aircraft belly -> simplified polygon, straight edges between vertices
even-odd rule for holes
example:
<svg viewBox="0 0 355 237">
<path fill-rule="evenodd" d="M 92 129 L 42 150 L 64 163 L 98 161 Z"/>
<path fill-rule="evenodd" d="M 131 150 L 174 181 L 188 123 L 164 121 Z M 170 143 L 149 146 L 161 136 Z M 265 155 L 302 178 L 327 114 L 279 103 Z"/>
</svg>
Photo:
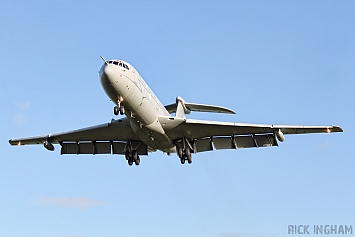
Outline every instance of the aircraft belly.
<svg viewBox="0 0 355 237">
<path fill-rule="evenodd" d="M 148 146 L 153 149 L 157 149 L 166 152 L 172 152 L 173 149 L 174 151 L 175 145 L 171 139 L 164 133 L 163 134 L 154 130 L 153 130 L 148 127 L 139 127 L 134 123 L 131 122 L 131 127 L 134 132 L 140 139 L 143 142 Z"/>
</svg>

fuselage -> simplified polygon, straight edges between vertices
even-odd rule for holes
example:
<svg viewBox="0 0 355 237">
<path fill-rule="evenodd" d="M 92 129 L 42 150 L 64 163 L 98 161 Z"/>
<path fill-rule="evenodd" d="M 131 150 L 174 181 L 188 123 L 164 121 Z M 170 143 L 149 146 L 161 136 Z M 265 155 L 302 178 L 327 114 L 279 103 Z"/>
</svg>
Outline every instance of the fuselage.
<svg viewBox="0 0 355 237">
<path fill-rule="evenodd" d="M 123 105 L 125 109 L 125 115 L 130 121 L 130 126 L 140 139 L 152 149 L 158 149 L 169 153 L 175 151 L 175 144 L 166 134 L 162 126 L 159 121 L 159 116 L 169 116 L 169 113 L 162 104 L 133 66 L 121 60 L 109 60 L 100 68 L 99 75 L 104 90 L 108 96 L 114 103 Z"/>
</svg>

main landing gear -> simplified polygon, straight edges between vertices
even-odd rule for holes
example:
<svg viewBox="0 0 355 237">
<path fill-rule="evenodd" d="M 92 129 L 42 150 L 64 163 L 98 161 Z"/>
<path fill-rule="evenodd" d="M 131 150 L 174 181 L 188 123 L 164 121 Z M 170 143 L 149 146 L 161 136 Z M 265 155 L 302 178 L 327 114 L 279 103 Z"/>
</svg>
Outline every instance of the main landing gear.
<svg viewBox="0 0 355 237">
<path fill-rule="evenodd" d="M 137 149 L 139 145 L 135 147 L 133 142 L 129 140 L 126 145 L 125 149 L 126 149 L 125 153 L 125 157 L 127 161 L 129 166 L 132 166 L 134 162 L 137 167 L 140 163 L 140 158 L 136 149 Z"/>
<path fill-rule="evenodd" d="M 125 155 L 126 160 L 128 161 L 128 165 L 131 166 L 132 166 L 134 162 L 137 167 L 140 163 L 140 156 L 139 158 L 138 154 L 136 150 L 134 150 L 131 152 L 128 150 L 126 150 Z"/>
<path fill-rule="evenodd" d="M 177 154 L 180 159 L 181 164 L 185 164 L 185 161 L 187 161 L 189 165 L 190 164 L 192 163 L 192 156 L 191 152 L 193 151 L 189 142 L 184 137 L 182 144 L 180 143 L 177 144 Z"/>
</svg>

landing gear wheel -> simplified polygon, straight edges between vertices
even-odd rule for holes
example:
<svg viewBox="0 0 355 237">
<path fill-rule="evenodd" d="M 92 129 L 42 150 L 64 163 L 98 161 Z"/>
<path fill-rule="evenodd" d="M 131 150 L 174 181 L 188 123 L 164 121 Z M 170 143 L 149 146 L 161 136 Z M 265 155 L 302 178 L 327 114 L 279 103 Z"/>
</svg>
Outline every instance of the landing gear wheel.
<svg viewBox="0 0 355 237">
<path fill-rule="evenodd" d="M 126 150 L 125 155 L 126 160 L 129 160 L 130 156 L 130 154 L 129 150 Z"/>
<path fill-rule="evenodd" d="M 192 162 L 192 156 L 191 155 L 187 157 L 188 163 L 191 164 Z"/>
<path fill-rule="evenodd" d="M 140 163 L 140 158 L 138 157 L 135 161 L 135 165 L 138 166 Z"/>
<path fill-rule="evenodd" d="M 186 153 L 186 157 L 187 159 L 189 164 L 193 163 L 192 162 L 192 157 L 191 153 L 190 148 L 186 148 L 185 155 Z"/>
<path fill-rule="evenodd" d="M 177 150 L 178 157 L 181 159 L 183 156 L 183 150 L 180 146 Z"/>
<path fill-rule="evenodd" d="M 181 163 L 181 164 L 185 164 L 185 157 L 184 157 L 180 159 Z"/>
<path fill-rule="evenodd" d="M 131 166 L 133 165 L 133 162 L 130 158 L 128 161 L 128 165 Z"/>
<path fill-rule="evenodd" d="M 185 150 L 185 154 L 187 157 L 191 156 L 190 148 L 186 148 Z"/>
<path fill-rule="evenodd" d="M 116 106 L 114 108 L 114 115 L 116 115 L 116 117 L 119 113 L 119 108 L 120 107 Z"/>
<path fill-rule="evenodd" d="M 138 159 L 138 157 L 139 159 L 138 154 L 136 150 L 133 150 L 132 153 L 132 158 L 134 161 Z"/>
<path fill-rule="evenodd" d="M 120 115 L 124 115 L 125 114 L 125 110 L 123 105 L 122 105 L 119 107 L 119 111 Z"/>
</svg>

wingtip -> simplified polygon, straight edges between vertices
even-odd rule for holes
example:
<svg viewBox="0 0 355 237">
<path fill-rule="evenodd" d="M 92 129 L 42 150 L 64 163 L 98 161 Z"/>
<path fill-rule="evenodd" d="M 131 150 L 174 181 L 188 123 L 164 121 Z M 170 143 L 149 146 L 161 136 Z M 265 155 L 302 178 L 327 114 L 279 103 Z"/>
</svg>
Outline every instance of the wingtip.
<svg viewBox="0 0 355 237">
<path fill-rule="evenodd" d="M 332 129 L 331 127 L 330 132 L 343 132 L 343 129 L 341 127 L 337 126 L 332 126 Z"/>
<path fill-rule="evenodd" d="M 14 139 L 10 139 L 9 142 L 10 145 L 17 145 L 17 143 Z"/>
<path fill-rule="evenodd" d="M 10 145 L 15 146 L 20 146 L 24 145 L 21 140 L 11 139 L 10 138 L 9 143 Z"/>
<path fill-rule="evenodd" d="M 221 112 L 222 113 L 232 114 L 236 114 L 236 112 L 231 109 L 227 108 L 225 108 L 221 107 L 223 108 Z"/>
</svg>

